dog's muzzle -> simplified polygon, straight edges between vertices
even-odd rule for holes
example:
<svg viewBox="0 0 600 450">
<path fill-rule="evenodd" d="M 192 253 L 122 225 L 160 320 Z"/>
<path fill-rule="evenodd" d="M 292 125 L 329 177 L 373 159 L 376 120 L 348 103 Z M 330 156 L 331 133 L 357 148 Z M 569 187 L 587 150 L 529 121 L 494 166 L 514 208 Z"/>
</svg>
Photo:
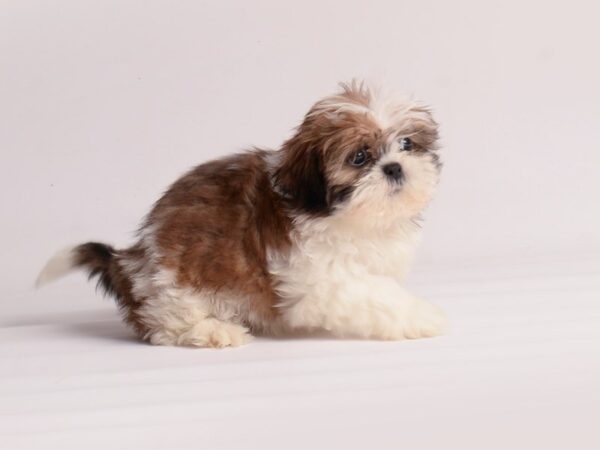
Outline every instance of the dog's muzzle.
<svg viewBox="0 0 600 450">
<path fill-rule="evenodd" d="M 403 180 L 404 174 L 401 165 L 395 162 L 394 163 L 390 163 L 383 165 L 382 169 L 387 178 L 392 181 L 399 183 Z"/>
</svg>

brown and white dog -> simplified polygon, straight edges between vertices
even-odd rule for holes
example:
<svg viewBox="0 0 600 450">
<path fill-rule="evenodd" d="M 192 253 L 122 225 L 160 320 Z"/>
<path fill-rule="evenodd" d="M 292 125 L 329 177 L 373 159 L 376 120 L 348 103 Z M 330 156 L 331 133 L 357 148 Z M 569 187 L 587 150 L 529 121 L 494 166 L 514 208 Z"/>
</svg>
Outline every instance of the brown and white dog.
<svg viewBox="0 0 600 450">
<path fill-rule="evenodd" d="M 139 240 L 131 247 L 120 251 L 102 243 L 85 243 L 59 253 L 44 267 L 37 284 L 48 282 L 75 268 L 85 268 L 116 299 L 125 321 L 132 326 L 139 337 L 154 344 L 211 347 L 236 346 L 247 342 L 253 334 L 279 334 L 300 330 L 327 330 L 335 335 L 377 339 L 397 339 L 435 336 L 443 331 L 446 319 L 439 309 L 409 293 L 402 285 L 417 240 L 419 215 L 430 200 L 438 182 L 440 165 L 436 151 L 437 126 L 426 108 L 353 82 L 341 85 L 341 91 L 314 104 L 293 136 L 277 151 L 255 150 L 199 165 L 173 184 L 154 206 L 139 231 Z"/>
</svg>

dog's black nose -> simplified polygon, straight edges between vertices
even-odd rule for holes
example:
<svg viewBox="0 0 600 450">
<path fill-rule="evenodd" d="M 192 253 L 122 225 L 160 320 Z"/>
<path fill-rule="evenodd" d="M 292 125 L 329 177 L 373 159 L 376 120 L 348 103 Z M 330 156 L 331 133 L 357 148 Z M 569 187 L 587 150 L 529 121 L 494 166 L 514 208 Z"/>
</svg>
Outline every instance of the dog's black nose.
<svg viewBox="0 0 600 450">
<path fill-rule="evenodd" d="M 398 163 L 389 163 L 383 166 L 383 171 L 385 175 L 391 178 L 396 181 L 400 181 L 403 177 L 403 173 L 401 165 Z"/>
</svg>

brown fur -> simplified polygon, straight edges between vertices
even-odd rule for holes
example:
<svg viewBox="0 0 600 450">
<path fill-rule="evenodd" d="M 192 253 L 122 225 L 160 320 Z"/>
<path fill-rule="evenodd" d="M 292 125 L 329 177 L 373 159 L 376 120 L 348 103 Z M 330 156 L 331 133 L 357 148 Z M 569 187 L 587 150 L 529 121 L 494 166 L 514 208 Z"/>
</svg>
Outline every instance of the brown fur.
<svg viewBox="0 0 600 450">
<path fill-rule="evenodd" d="M 137 334 L 142 336 L 146 330 L 136 313 L 139 303 L 134 297 L 131 290 L 131 281 L 127 275 L 123 273 L 117 261 L 123 257 L 134 258 L 141 258 L 145 257 L 142 250 L 137 245 L 125 250 L 117 251 L 110 246 L 101 243 L 89 242 L 76 247 L 76 265 L 87 268 L 90 279 L 98 275 L 98 288 L 102 289 L 106 294 L 115 296 L 116 300 L 126 322 L 133 327 Z"/>
<path fill-rule="evenodd" d="M 218 292 L 222 290 L 240 294 L 239 298 L 248 300 L 247 309 L 256 314 L 258 320 L 247 324 L 255 331 L 263 331 L 256 325 L 272 322 L 277 314 L 275 304 L 277 299 L 267 267 L 266 249 L 283 252 L 289 247 L 290 220 L 283 207 L 281 198 L 273 191 L 265 160 L 267 152 L 257 151 L 237 155 L 198 166 L 173 184 L 156 204 L 148 216 L 143 227 L 154 227 L 154 238 L 160 258 L 157 262 L 159 266 L 175 271 L 178 285 L 198 290 Z M 89 269 L 90 277 L 100 275 L 99 284 L 110 295 L 115 295 L 125 319 L 141 337 L 147 336 L 149 330 L 137 312 L 144 302 L 144 298 L 135 298 L 130 281 L 120 266 L 123 261 L 144 261 L 153 257 L 140 242 L 129 249 L 117 251 L 103 244 L 89 243 L 78 246 L 78 264 Z"/>
<path fill-rule="evenodd" d="M 243 154 L 202 165 L 194 169 L 173 185 L 156 205 L 148 219 L 149 224 L 160 224 L 155 233 L 156 243 L 162 256 L 159 264 L 177 272 L 177 283 L 197 289 L 238 292 L 253 303 L 248 307 L 268 321 L 277 313 L 273 306 L 276 299 L 267 269 L 266 252 L 267 248 L 283 251 L 289 246 L 290 219 L 283 212 L 280 198 L 272 190 L 264 159 L 265 152 Z"/>
<path fill-rule="evenodd" d="M 147 217 L 141 232 L 152 230 L 153 244 L 156 248 L 150 249 L 141 237 L 139 242 L 129 249 L 117 251 L 103 244 L 91 243 L 79 245 L 77 265 L 87 267 L 91 276 L 99 275 L 101 284 L 108 293 L 115 295 L 126 320 L 141 337 L 148 338 L 150 331 L 138 312 L 146 299 L 135 295 L 130 277 L 153 277 L 157 272 L 145 273 L 147 261 L 152 261 L 153 267 L 168 269 L 176 275 L 176 285 L 197 291 L 234 292 L 239 301 L 247 302 L 243 310 L 252 312 L 254 319 L 245 316 L 244 323 L 254 331 L 264 331 L 263 324 L 273 323 L 278 314 L 276 304 L 278 300 L 273 281 L 268 271 L 267 252 L 285 253 L 290 247 L 290 233 L 293 228 L 293 217 L 299 214 L 327 215 L 350 195 L 355 184 L 370 166 L 354 167 L 347 163 L 355 152 L 362 149 L 367 152 L 371 161 L 375 161 L 386 142 L 396 137 L 388 130 L 382 130 L 370 115 L 349 111 L 332 114 L 319 102 L 311 109 L 294 135 L 286 141 L 279 152 L 256 150 L 200 165 L 175 182 L 155 205 Z M 406 132 L 413 136 L 416 151 L 423 151 L 432 147 L 437 137 L 435 123 L 415 123 Z M 370 95 L 361 85 L 344 85 L 341 93 L 328 99 L 368 106 Z"/>
<path fill-rule="evenodd" d="M 284 143 L 282 150 L 282 162 L 275 174 L 275 180 L 280 189 L 290 197 L 290 207 L 314 214 L 329 214 L 341 190 L 353 184 L 361 173 L 355 169 L 344 164 L 354 152 L 362 148 L 368 149 L 375 157 L 382 143 L 382 132 L 374 121 L 365 114 L 341 113 L 333 120 L 325 114 L 317 114 L 318 103 L 309 112 L 293 137 Z M 349 95 L 340 93 L 340 99 L 360 101 L 364 98 L 358 94 Z"/>
</svg>

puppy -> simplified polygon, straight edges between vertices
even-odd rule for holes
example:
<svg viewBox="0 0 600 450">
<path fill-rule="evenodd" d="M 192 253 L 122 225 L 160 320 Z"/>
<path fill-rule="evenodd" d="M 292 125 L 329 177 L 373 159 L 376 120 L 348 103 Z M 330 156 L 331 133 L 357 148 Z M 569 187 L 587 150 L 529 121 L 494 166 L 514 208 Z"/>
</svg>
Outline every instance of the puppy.
<svg viewBox="0 0 600 450">
<path fill-rule="evenodd" d="M 419 216 L 434 194 L 441 168 L 436 148 L 437 128 L 429 110 L 413 102 L 384 95 L 360 83 L 342 84 L 340 92 L 319 101 L 311 108 L 291 138 L 277 151 L 257 149 L 200 165 L 175 182 L 156 203 L 141 226 L 136 244 L 119 250 L 102 243 L 88 242 L 61 252 L 49 261 L 37 280 L 40 285 L 77 268 L 84 268 L 107 293 L 115 297 L 124 319 L 140 338 L 153 344 L 204 347 L 238 346 L 247 342 L 253 334 L 277 335 L 302 330 L 326 330 L 337 336 L 389 340 L 435 336 L 443 332 L 446 321 L 441 310 L 409 293 L 402 285 L 419 233 Z"/>
</svg>

